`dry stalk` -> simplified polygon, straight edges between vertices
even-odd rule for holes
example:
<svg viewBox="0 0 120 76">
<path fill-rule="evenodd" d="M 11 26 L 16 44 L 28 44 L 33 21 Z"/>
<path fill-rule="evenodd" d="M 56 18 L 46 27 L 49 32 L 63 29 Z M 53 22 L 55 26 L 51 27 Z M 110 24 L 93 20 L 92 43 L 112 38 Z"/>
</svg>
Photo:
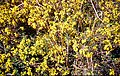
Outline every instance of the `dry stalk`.
<svg viewBox="0 0 120 76">
<path fill-rule="evenodd" d="M 90 0 L 90 1 L 95 12 L 97 18 L 101 21 L 103 20 L 99 17 L 99 16 L 97 12 L 93 3 L 92 0 Z"/>
<path fill-rule="evenodd" d="M 39 6 L 41 7 L 42 5 L 38 3 L 40 2 L 37 0 L 36 1 L 36 2 L 38 5 Z"/>
</svg>

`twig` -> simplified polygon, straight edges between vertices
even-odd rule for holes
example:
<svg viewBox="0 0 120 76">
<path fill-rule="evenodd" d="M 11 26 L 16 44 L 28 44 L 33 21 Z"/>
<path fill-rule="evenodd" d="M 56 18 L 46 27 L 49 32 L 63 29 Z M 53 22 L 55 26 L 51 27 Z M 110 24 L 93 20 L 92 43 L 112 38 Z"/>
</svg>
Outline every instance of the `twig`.
<svg viewBox="0 0 120 76">
<path fill-rule="evenodd" d="M 92 28 L 92 32 L 93 32 L 97 21 L 96 22 L 97 18 L 95 18 L 94 21 Z"/>
<path fill-rule="evenodd" d="M 18 7 L 19 7 L 25 4 L 23 3 L 19 4 Z"/>
<path fill-rule="evenodd" d="M 76 69 L 80 69 L 80 67 L 78 67 L 75 65 L 72 66 Z"/>
<path fill-rule="evenodd" d="M 68 34 L 67 35 L 67 49 L 66 53 L 67 51 L 67 56 L 66 61 L 68 65 L 68 59 L 69 49 L 69 45 Z"/>
<path fill-rule="evenodd" d="M 36 1 L 36 3 L 41 7 L 43 5 L 39 4 L 39 1 L 37 0 Z"/>
<path fill-rule="evenodd" d="M 99 16 L 97 12 L 93 3 L 92 0 L 90 0 L 90 1 L 95 12 L 97 18 L 101 21 L 103 20 L 99 17 Z"/>
<path fill-rule="evenodd" d="M 92 67 L 91 65 L 92 69 L 92 76 L 93 74 L 94 68 L 92 56 L 91 57 L 91 61 Z"/>
</svg>

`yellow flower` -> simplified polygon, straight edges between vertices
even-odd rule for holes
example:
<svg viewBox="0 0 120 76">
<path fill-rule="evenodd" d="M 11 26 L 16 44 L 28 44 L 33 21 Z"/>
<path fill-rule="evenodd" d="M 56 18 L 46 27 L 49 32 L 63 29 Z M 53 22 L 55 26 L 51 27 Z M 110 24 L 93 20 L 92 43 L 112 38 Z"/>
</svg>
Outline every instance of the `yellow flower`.
<svg viewBox="0 0 120 76">
<path fill-rule="evenodd" d="M 12 75 L 16 75 L 14 74 L 18 71 L 14 70 L 13 70 Z"/>
<path fill-rule="evenodd" d="M 35 59 L 36 58 L 32 58 L 29 63 L 32 64 L 34 63 Z"/>
<path fill-rule="evenodd" d="M 13 19 L 12 21 L 12 25 L 15 26 L 16 24 L 16 23 Z"/>
<path fill-rule="evenodd" d="M 24 1 L 24 7 L 28 7 L 28 5 L 27 1 Z"/>
<path fill-rule="evenodd" d="M 33 75 L 32 74 L 30 66 L 27 70 L 27 74 L 29 75 Z"/>
<path fill-rule="evenodd" d="M 30 47 L 33 51 L 37 49 L 33 46 Z"/>
<path fill-rule="evenodd" d="M 109 45 L 105 45 L 104 48 L 104 50 L 109 50 Z"/>
<path fill-rule="evenodd" d="M 78 45 L 76 40 L 73 40 L 74 42 L 73 46 L 72 46 L 75 52 L 79 51 L 78 50 Z"/>
<path fill-rule="evenodd" d="M 36 72 L 39 72 L 41 70 L 39 66 L 36 68 Z"/>
<path fill-rule="evenodd" d="M 57 70 L 62 71 L 62 68 L 57 67 Z"/>
<path fill-rule="evenodd" d="M 5 29 L 5 32 L 8 34 L 6 35 L 10 35 L 10 30 L 7 26 Z"/>
<path fill-rule="evenodd" d="M 34 23 L 32 23 L 32 26 L 35 30 L 36 28 L 36 24 Z"/>
<path fill-rule="evenodd" d="M 96 36 L 94 39 L 95 41 L 99 41 L 99 40 Z"/>
<path fill-rule="evenodd" d="M 103 10 L 106 8 L 102 7 L 100 8 Z"/>
<path fill-rule="evenodd" d="M 47 64 L 47 60 L 45 59 L 44 58 L 44 62 L 42 62 L 40 66 L 41 66 L 43 71 L 47 69 L 48 68 Z"/>
<path fill-rule="evenodd" d="M 12 67 L 12 64 L 10 58 L 8 58 L 6 63 L 5 64 L 6 69 L 7 67 L 7 71 L 11 70 L 8 68 Z"/>
<path fill-rule="evenodd" d="M 93 50 L 97 50 L 97 46 L 99 45 L 95 45 L 94 47 L 93 45 Z"/>
<path fill-rule="evenodd" d="M 67 70 L 63 71 L 63 75 L 62 73 L 63 76 L 69 74 L 69 70 Z"/>
<path fill-rule="evenodd" d="M 21 30 L 24 30 L 24 27 L 20 27 Z"/>
<path fill-rule="evenodd" d="M 27 39 L 26 42 L 27 46 L 31 41 L 30 39 Z"/>
<path fill-rule="evenodd" d="M 105 22 L 109 23 L 110 21 L 110 19 L 106 17 L 103 19 L 103 22 Z"/>
<path fill-rule="evenodd" d="M 96 68 L 96 67 L 100 65 L 96 63 L 95 63 L 94 67 Z"/>
<path fill-rule="evenodd" d="M 7 53 L 6 57 L 10 57 L 12 55 L 9 53 Z"/>
<path fill-rule="evenodd" d="M 16 6 L 15 5 L 12 9 L 12 14 L 13 14 L 17 11 L 18 7 Z"/>
<path fill-rule="evenodd" d="M 104 40 L 103 43 L 105 44 L 104 49 L 105 50 L 111 50 L 112 48 L 112 44 L 111 46 L 110 40 Z"/>
<path fill-rule="evenodd" d="M 5 56 L 7 55 L 3 54 L 2 53 L 1 58 L 4 63 L 4 59 L 7 57 Z"/>
<path fill-rule="evenodd" d="M 84 46 L 83 48 L 79 50 L 79 53 L 84 56 L 86 56 L 86 54 L 85 54 L 88 50 L 88 46 Z"/>
<path fill-rule="evenodd" d="M 85 52 L 84 50 L 83 50 L 79 50 L 79 52 L 81 55 L 86 53 Z"/>
<path fill-rule="evenodd" d="M 20 73 L 22 74 L 20 75 L 25 76 L 26 75 L 26 71 Z"/>
<path fill-rule="evenodd" d="M 106 51 L 106 55 L 108 55 L 110 52 L 111 51 Z"/>
<path fill-rule="evenodd" d="M 115 74 L 114 71 L 114 69 L 110 69 L 109 76 L 110 74 L 110 76 Z"/>
<path fill-rule="evenodd" d="M 103 43 L 105 44 L 109 44 L 111 42 L 108 40 L 104 40 Z"/>
<path fill-rule="evenodd" d="M 83 39 L 82 42 L 83 45 L 86 41 L 86 39 Z"/>
<path fill-rule="evenodd" d="M 24 54 L 20 54 L 20 58 L 21 60 L 25 60 L 25 55 Z"/>
<path fill-rule="evenodd" d="M 14 33 L 15 37 L 16 37 L 20 36 L 16 33 Z"/>
<path fill-rule="evenodd" d="M 88 52 L 87 53 L 85 56 L 88 58 L 92 57 L 93 53 L 91 52 L 92 53 Z"/>
<path fill-rule="evenodd" d="M 56 69 L 52 68 L 51 70 L 50 68 L 50 74 L 54 76 L 55 75 L 57 75 L 56 71 L 57 73 Z"/>
</svg>

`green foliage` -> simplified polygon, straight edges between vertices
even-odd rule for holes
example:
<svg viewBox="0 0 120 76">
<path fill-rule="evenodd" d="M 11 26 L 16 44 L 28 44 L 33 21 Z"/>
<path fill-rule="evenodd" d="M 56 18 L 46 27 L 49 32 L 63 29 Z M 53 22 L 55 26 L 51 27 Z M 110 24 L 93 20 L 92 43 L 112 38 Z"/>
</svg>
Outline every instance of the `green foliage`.
<svg viewBox="0 0 120 76">
<path fill-rule="evenodd" d="M 89 0 L 23 0 L 13 0 L 9 1 L 0 1 L 0 36 L 0 75 L 28 75 L 32 76 L 34 75 L 38 76 L 43 75 L 119 75 L 119 58 L 112 58 L 111 53 L 115 49 L 120 46 L 120 7 L 120 0 L 113 1 L 93 0 L 95 1 Z"/>
</svg>

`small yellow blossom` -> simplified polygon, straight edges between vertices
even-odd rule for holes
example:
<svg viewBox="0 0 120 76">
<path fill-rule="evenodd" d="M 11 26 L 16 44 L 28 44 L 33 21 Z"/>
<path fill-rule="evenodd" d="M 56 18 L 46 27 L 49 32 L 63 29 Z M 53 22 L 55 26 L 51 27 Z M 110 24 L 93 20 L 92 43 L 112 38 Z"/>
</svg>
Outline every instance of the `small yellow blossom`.
<svg viewBox="0 0 120 76">
<path fill-rule="evenodd" d="M 36 28 L 36 24 L 34 23 L 32 23 L 32 26 L 35 30 Z"/>
<path fill-rule="evenodd" d="M 6 26 L 5 31 L 7 34 L 7 35 L 11 35 L 9 34 L 11 33 L 9 28 L 7 27 Z"/>
<path fill-rule="evenodd" d="M 33 75 L 32 74 L 30 66 L 27 70 L 27 74 L 29 75 Z"/>
<path fill-rule="evenodd" d="M 105 22 L 109 23 L 110 21 L 110 19 L 106 17 L 103 19 L 103 22 Z"/>
<path fill-rule="evenodd" d="M 83 45 L 86 41 L 86 39 L 83 39 L 82 42 Z"/>
<path fill-rule="evenodd" d="M 115 75 L 114 70 L 115 69 L 110 69 L 109 75 Z"/>
<path fill-rule="evenodd" d="M 16 33 L 14 33 L 15 37 L 16 37 L 20 36 Z"/>
<path fill-rule="evenodd" d="M 88 58 L 92 57 L 93 53 L 91 52 L 87 52 L 87 54 L 85 56 Z"/>
<path fill-rule="evenodd" d="M 24 27 L 20 27 L 21 30 L 24 30 Z"/>
</svg>

